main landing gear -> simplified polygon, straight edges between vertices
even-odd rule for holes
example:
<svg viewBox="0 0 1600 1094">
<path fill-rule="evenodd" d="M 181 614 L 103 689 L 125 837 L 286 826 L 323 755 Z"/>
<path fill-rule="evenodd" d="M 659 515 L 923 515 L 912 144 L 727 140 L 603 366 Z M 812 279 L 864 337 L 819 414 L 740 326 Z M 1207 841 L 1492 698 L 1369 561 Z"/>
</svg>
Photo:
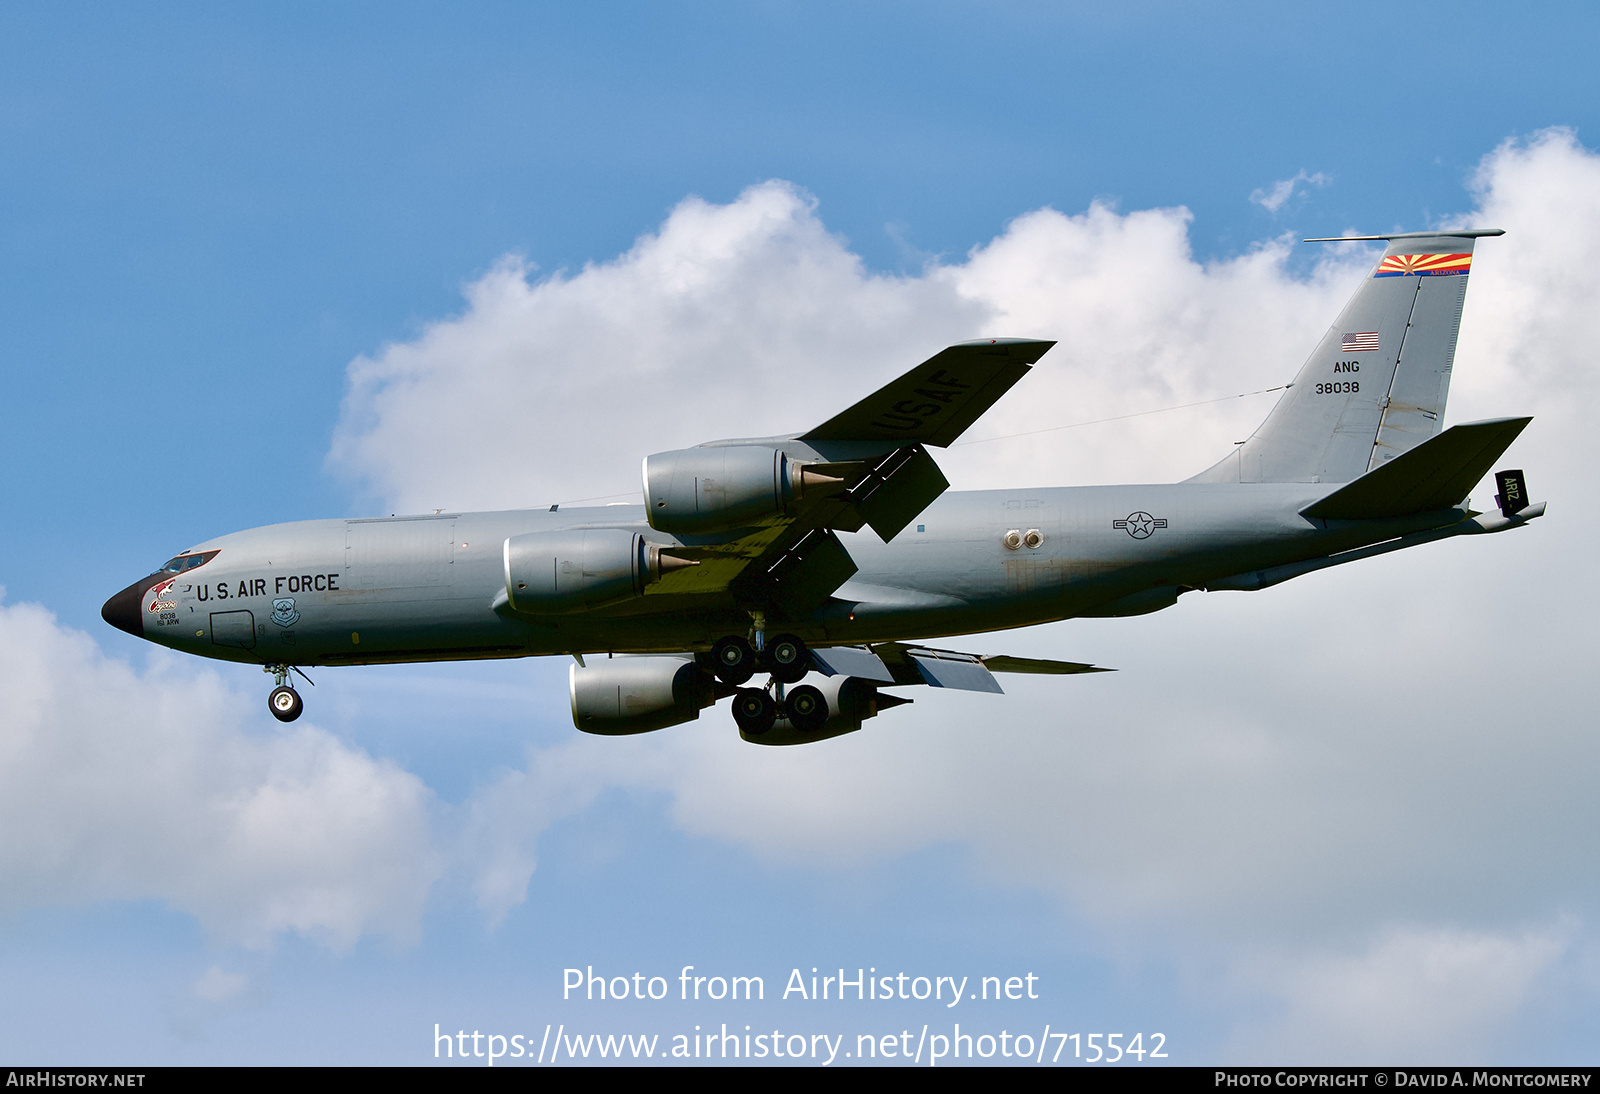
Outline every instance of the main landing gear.
<svg viewBox="0 0 1600 1094">
<path fill-rule="evenodd" d="M 309 678 L 298 670 L 283 664 L 271 664 L 263 666 L 263 671 L 273 675 L 276 685 L 268 697 L 268 707 L 273 716 L 282 722 L 288 723 L 297 719 L 303 712 L 304 704 L 297 691 L 287 683 L 291 671 L 298 673 L 309 682 Z"/>
<path fill-rule="evenodd" d="M 766 688 L 740 687 L 733 700 L 733 715 L 741 731 L 749 736 L 758 736 L 770 730 L 781 713 L 798 731 L 809 732 L 820 730 L 828 715 L 826 700 L 819 689 L 808 685 L 793 687 L 785 696 L 785 685 L 799 683 L 810 669 L 811 654 L 803 640 L 793 634 L 779 634 L 767 640 L 764 635 L 764 615 L 752 612 L 752 642 L 741 636 L 727 636 L 717 641 L 712 648 L 713 671 L 723 682 L 737 687 L 749 681 L 759 670 L 768 673 L 772 679 Z"/>
<path fill-rule="evenodd" d="M 772 728 L 780 712 L 801 733 L 811 733 L 821 730 L 828 717 L 827 703 L 821 691 L 812 685 L 801 685 L 791 689 L 778 701 L 767 688 L 741 688 L 736 692 L 733 702 L 733 715 L 741 731 L 750 736 L 759 736 Z M 781 683 L 775 689 L 782 690 Z"/>
<path fill-rule="evenodd" d="M 737 686 L 749 680 L 759 671 L 767 672 L 779 683 L 799 683 L 809 670 L 810 652 L 804 642 L 794 635 L 780 634 L 765 642 L 764 647 L 758 650 L 742 636 L 728 636 L 717 641 L 711 650 L 715 674 L 726 683 Z"/>
</svg>

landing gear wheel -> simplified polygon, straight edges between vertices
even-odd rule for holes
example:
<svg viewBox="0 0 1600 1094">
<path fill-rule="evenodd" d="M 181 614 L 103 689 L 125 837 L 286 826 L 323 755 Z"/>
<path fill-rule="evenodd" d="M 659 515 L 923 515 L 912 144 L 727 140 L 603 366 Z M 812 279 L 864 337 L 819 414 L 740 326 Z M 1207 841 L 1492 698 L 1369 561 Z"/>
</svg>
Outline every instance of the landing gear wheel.
<svg viewBox="0 0 1600 1094">
<path fill-rule="evenodd" d="M 727 636 L 713 644 L 712 653 L 716 676 L 726 683 L 736 687 L 746 682 L 754 675 L 757 665 L 756 654 L 748 642 L 740 636 Z"/>
<path fill-rule="evenodd" d="M 828 707 L 824 696 L 818 688 L 808 685 L 802 685 L 791 689 L 783 702 L 784 716 L 798 732 L 813 733 L 820 731 L 828 717 Z"/>
<path fill-rule="evenodd" d="M 303 711 L 303 702 L 298 694 L 293 688 L 286 686 L 278 686 L 270 693 L 268 701 L 269 708 L 274 717 L 285 723 L 295 721 Z"/>
<path fill-rule="evenodd" d="M 743 734 L 750 736 L 759 736 L 771 729 L 777 717 L 777 705 L 769 694 L 764 689 L 748 688 L 737 691 L 733 701 L 733 713 L 736 723 Z"/>
<path fill-rule="evenodd" d="M 799 638 L 791 634 L 781 634 L 767 640 L 760 656 L 762 667 L 781 683 L 797 683 L 804 678 L 810 668 L 810 653 L 805 643 Z"/>
</svg>

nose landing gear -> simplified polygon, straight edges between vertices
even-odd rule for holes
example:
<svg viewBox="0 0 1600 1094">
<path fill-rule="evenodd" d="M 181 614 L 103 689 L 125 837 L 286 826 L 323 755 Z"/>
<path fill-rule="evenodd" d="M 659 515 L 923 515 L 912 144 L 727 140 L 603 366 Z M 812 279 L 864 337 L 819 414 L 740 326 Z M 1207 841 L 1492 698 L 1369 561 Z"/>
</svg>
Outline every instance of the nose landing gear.
<svg viewBox="0 0 1600 1094">
<path fill-rule="evenodd" d="M 270 664 L 263 666 L 263 671 L 274 676 L 276 686 L 268 696 L 268 707 L 273 716 L 282 722 L 288 723 L 297 719 L 303 712 L 304 704 L 297 691 L 287 683 L 291 671 L 297 673 L 309 683 L 312 682 L 297 668 L 282 664 Z"/>
<path fill-rule="evenodd" d="M 271 712 L 279 721 L 291 722 L 298 718 L 303 711 L 303 701 L 291 686 L 278 686 L 269 694 L 268 705 Z"/>
</svg>

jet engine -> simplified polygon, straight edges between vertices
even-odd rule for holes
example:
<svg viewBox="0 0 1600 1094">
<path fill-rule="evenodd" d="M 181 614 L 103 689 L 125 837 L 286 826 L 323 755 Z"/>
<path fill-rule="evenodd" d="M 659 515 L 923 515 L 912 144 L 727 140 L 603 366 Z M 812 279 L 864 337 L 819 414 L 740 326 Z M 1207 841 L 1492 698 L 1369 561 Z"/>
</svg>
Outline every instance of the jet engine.
<svg viewBox="0 0 1600 1094">
<path fill-rule="evenodd" d="M 822 693 L 827 705 L 828 717 L 815 731 L 799 730 L 781 715 L 771 728 L 760 734 L 750 734 L 741 730 L 741 736 L 746 742 L 765 745 L 795 745 L 823 740 L 859 730 L 864 722 L 885 710 L 913 701 L 901 696 L 879 691 L 878 685 L 871 681 L 855 677 L 837 676 L 819 678 L 814 676 L 807 679 Z"/>
<path fill-rule="evenodd" d="M 626 735 L 652 731 L 694 720 L 715 701 L 715 681 L 694 660 L 671 656 L 634 656 L 596 660 L 585 667 L 573 663 L 568 674 L 574 724 L 578 730 L 599 735 Z"/>
<path fill-rule="evenodd" d="M 663 547 L 647 542 L 641 535 L 616 528 L 528 533 L 506 539 L 503 550 L 506 591 L 513 610 L 535 614 L 561 614 L 590 609 L 637 596 L 669 570 L 695 563 L 663 553 Z"/>
<path fill-rule="evenodd" d="M 715 533 L 783 512 L 806 493 L 842 488 L 844 480 L 816 471 L 775 449 L 763 446 L 740 445 L 701 447 L 655 454 L 643 460 L 644 495 L 649 524 L 657 530 L 679 535 Z"/>
</svg>

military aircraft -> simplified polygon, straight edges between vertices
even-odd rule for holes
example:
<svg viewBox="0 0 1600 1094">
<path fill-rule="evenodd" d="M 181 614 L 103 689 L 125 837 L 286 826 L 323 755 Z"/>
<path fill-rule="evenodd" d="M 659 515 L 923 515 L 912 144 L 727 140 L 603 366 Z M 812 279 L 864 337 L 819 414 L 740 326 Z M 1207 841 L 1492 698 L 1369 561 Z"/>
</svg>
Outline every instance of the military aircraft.
<svg viewBox="0 0 1600 1094">
<path fill-rule="evenodd" d="M 1522 471 L 1500 471 L 1494 514 L 1471 510 L 1467 496 L 1531 419 L 1519 416 L 1441 427 L 1474 243 L 1493 229 L 1344 237 L 1388 242 L 1384 255 L 1256 432 L 1207 470 L 1174 484 L 952 492 L 928 449 L 949 446 L 1051 348 L 1052 341 L 992 338 L 953 345 L 827 421 L 799 434 L 712 442 L 644 459 L 642 505 L 309 521 L 232 533 L 191 548 L 106 601 L 103 618 L 128 633 L 191 654 L 262 665 L 275 679 L 268 708 L 288 722 L 304 709 L 291 677 L 309 667 L 570 654 L 570 702 L 578 730 L 630 735 L 684 723 L 727 696 L 742 738 L 760 744 L 796 744 L 834 737 L 909 699 L 884 689 L 913 685 L 1000 692 L 995 672 L 1067 674 L 1102 670 L 1088 664 L 963 653 L 924 644 L 930 640 L 1081 617 L 1136 616 L 1168 607 L 1187 591 L 1259 590 L 1305 573 L 1455 536 L 1508 531 L 1544 514 L 1545 504 L 1529 504 Z"/>
</svg>

